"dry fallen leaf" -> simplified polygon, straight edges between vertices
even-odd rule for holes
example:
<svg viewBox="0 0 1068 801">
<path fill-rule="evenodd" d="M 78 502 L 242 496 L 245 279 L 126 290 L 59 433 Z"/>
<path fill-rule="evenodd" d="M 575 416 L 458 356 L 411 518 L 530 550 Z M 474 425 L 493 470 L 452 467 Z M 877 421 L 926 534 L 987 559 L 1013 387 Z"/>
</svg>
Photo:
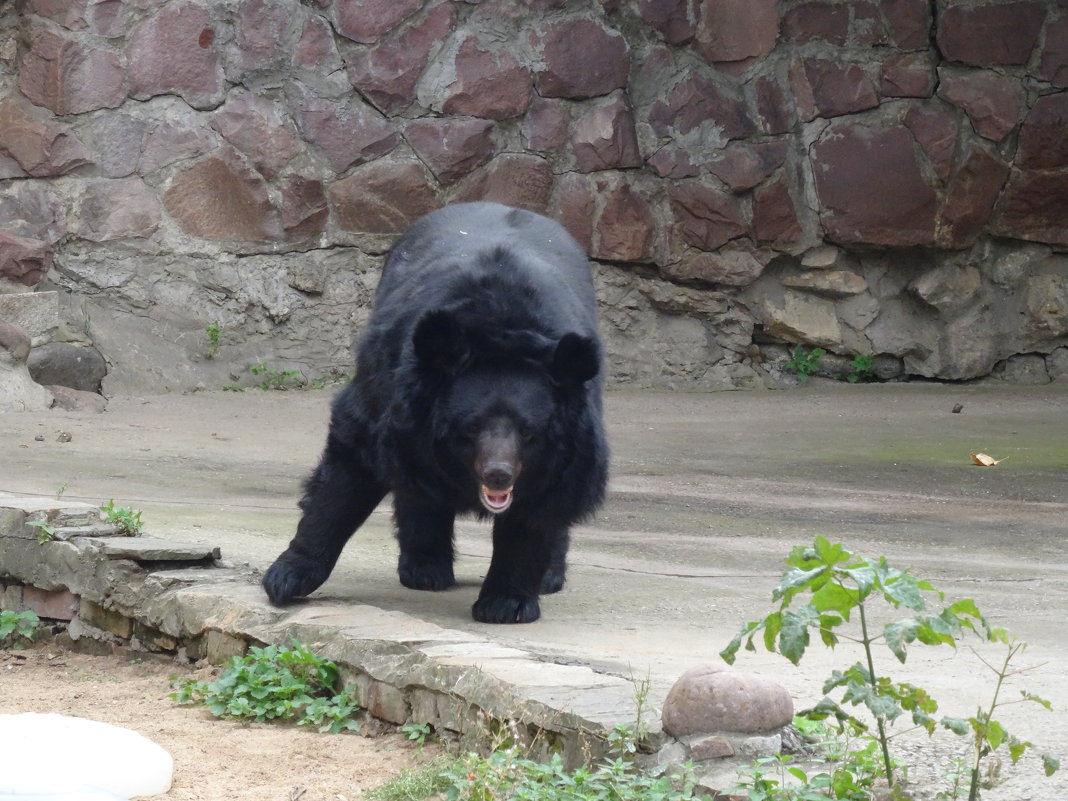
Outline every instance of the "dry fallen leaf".
<svg viewBox="0 0 1068 801">
<path fill-rule="evenodd" d="M 982 466 L 995 466 L 1005 459 L 995 459 L 987 454 L 983 453 L 970 453 L 971 460 L 977 465 Z"/>
</svg>

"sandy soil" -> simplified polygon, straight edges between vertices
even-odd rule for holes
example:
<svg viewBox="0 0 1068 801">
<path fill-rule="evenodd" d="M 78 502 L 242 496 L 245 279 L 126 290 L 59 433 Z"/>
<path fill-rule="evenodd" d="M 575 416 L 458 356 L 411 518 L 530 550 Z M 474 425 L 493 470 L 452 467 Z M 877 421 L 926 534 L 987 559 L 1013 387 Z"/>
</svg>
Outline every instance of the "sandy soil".
<svg viewBox="0 0 1068 801">
<path fill-rule="evenodd" d="M 156 742 L 171 754 L 175 763 L 172 790 L 155 798 L 183 801 L 349 801 L 398 774 L 401 769 L 428 760 L 437 752 L 432 746 L 418 750 L 398 732 L 330 735 L 286 725 L 239 723 L 215 718 L 204 708 L 180 707 L 168 698 L 170 676 L 195 674 L 172 662 L 130 652 L 113 656 L 94 656 L 66 651 L 47 642 L 22 651 L 0 650 L 0 713 L 54 712 L 92 719 L 132 729 Z M 195 672 L 203 680 L 211 675 L 210 668 Z"/>
</svg>

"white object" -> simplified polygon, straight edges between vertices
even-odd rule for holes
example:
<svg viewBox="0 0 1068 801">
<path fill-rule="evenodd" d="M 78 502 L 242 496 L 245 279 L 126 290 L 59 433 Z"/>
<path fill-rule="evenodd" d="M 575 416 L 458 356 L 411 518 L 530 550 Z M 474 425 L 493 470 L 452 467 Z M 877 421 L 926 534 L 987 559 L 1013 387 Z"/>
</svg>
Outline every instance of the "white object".
<svg viewBox="0 0 1068 801">
<path fill-rule="evenodd" d="M 0 801 L 102 801 L 106 799 L 154 796 L 169 791 L 173 774 L 173 758 L 162 747 L 134 731 L 104 723 L 56 714 L 25 713 L 16 715 L 0 714 Z"/>
</svg>

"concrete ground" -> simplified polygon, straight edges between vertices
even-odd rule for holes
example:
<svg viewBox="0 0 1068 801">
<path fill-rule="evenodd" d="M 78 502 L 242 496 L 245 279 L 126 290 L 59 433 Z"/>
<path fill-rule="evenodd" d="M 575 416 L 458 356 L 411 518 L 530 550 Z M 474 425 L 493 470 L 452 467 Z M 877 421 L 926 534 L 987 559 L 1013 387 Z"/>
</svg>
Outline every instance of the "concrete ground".
<svg viewBox="0 0 1068 801">
<path fill-rule="evenodd" d="M 388 505 L 381 508 L 353 539 L 334 574 L 316 597 L 377 605 L 539 654 L 546 659 L 651 681 L 654 706 L 681 672 L 697 664 L 714 661 L 742 623 L 765 616 L 789 549 L 819 535 L 927 578 L 952 599 L 973 597 L 989 619 L 1031 644 L 1016 665 L 1035 669 L 1010 681 L 1007 697 L 1023 689 L 1053 701 L 1052 714 L 1033 704 L 1015 704 L 997 715 L 1012 733 L 1068 760 L 1068 463 L 1068 384 L 1028 387 L 989 385 L 849 385 L 817 381 L 791 391 L 686 394 L 616 391 L 606 397 L 613 465 L 609 502 L 594 523 L 575 530 L 568 585 L 562 593 L 542 599 L 543 620 L 524 626 L 488 626 L 471 621 L 469 609 L 489 561 L 487 527 L 469 520 L 458 527 L 458 587 L 440 594 L 409 592 L 397 583 Z M 264 568 L 283 549 L 297 522 L 300 482 L 317 460 L 325 436 L 330 390 L 301 392 L 243 392 L 113 399 L 104 415 L 53 412 L 0 414 L 0 491 L 127 505 L 141 509 L 150 534 L 221 545 L 224 557 Z M 974 642 L 978 650 L 914 647 L 904 667 L 883 650 L 881 668 L 891 676 L 930 689 L 948 715 L 968 717 L 992 692 L 994 676 L 979 660 L 998 660 L 1000 652 Z M 861 655 L 843 644 L 835 654 L 815 645 L 799 667 L 766 652 L 740 654 L 738 668 L 762 672 L 789 688 L 799 708 L 816 701 L 829 670 L 854 663 Z M 1032 760 L 984 799 L 1068 798 L 1068 769 L 1047 780 Z M 910 739 L 905 744 L 920 759 L 949 759 L 961 743 Z M 994 467 L 973 466 L 968 454 L 979 451 L 1006 461 Z"/>
</svg>

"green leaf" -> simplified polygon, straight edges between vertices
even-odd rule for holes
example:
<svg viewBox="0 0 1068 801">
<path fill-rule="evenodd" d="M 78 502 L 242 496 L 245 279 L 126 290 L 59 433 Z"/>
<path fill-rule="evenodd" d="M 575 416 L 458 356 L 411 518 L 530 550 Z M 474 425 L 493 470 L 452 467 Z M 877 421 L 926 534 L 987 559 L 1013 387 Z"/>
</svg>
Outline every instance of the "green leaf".
<svg viewBox="0 0 1068 801">
<path fill-rule="evenodd" d="M 1025 700 L 1037 703 L 1052 712 L 1052 706 L 1049 701 L 1036 695 L 1024 691 L 1020 691 L 1022 696 Z"/>
<path fill-rule="evenodd" d="M 865 599 L 876 582 L 876 573 L 874 568 L 867 562 L 863 562 L 857 566 L 839 571 L 851 579 L 857 584 L 860 598 Z"/>
<path fill-rule="evenodd" d="M 772 597 L 776 602 L 781 600 L 787 602 L 801 590 L 810 588 L 810 584 L 824 573 L 825 569 L 822 565 L 814 568 L 803 570 L 799 568 L 793 568 L 784 573 L 777 588 L 773 592 Z"/>
<path fill-rule="evenodd" d="M 1058 759 L 1051 755 L 1047 754 L 1043 754 L 1042 759 L 1044 771 L 1046 776 L 1050 776 L 1060 768 L 1060 763 Z"/>
<path fill-rule="evenodd" d="M 782 619 L 782 626 L 779 639 L 779 652 L 797 666 L 804 653 L 810 641 L 808 626 L 818 619 L 818 614 L 811 606 L 806 605 L 795 611 L 786 612 Z"/>
<path fill-rule="evenodd" d="M 840 584 L 833 582 L 828 582 L 813 594 L 811 602 L 812 606 L 821 612 L 834 611 L 838 612 L 844 619 L 848 620 L 850 613 L 858 604 L 855 595 Z"/>
<path fill-rule="evenodd" d="M 920 625 L 919 621 L 915 618 L 906 618 L 887 625 L 884 629 L 884 636 L 886 644 L 901 663 L 906 663 L 906 645 L 914 640 Z"/>
<path fill-rule="evenodd" d="M 1029 742 L 1022 742 L 1013 737 L 1009 747 L 1010 758 L 1013 764 L 1017 763 L 1023 755 L 1028 747 L 1029 747 L 1033 744 Z"/>
<path fill-rule="evenodd" d="M 941 721 L 942 725 L 956 734 L 963 736 L 968 734 L 970 730 L 970 726 L 968 721 L 960 718 L 944 717 Z"/>
<path fill-rule="evenodd" d="M 1001 745 L 1005 738 L 1006 733 L 1001 724 L 991 719 L 987 724 L 986 731 L 986 738 L 992 750 L 996 750 Z"/>
<path fill-rule="evenodd" d="M 883 584 L 884 596 L 895 605 L 903 605 L 915 611 L 921 611 L 925 609 L 925 604 L 916 579 L 906 574 L 902 574 L 895 579 Z"/>
</svg>

